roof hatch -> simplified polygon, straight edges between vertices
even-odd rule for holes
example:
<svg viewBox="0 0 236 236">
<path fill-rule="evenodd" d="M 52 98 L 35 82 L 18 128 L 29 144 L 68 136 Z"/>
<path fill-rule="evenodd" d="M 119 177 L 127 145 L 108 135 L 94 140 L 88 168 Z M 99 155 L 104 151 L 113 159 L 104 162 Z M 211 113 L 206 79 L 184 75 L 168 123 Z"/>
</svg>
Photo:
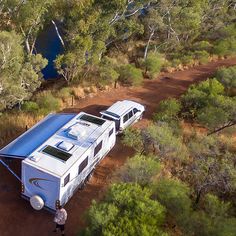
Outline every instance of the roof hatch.
<svg viewBox="0 0 236 236">
<path fill-rule="evenodd" d="M 69 137 L 76 140 L 85 139 L 87 133 L 84 127 L 83 127 L 79 124 L 77 124 L 73 126 L 69 129 L 68 133 L 68 137 Z"/>
<path fill-rule="evenodd" d="M 74 146 L 73 144 L 65 141 L 63 141 L 59 143 L 58 146 L 59 148 L 66 151 L 70 151 Z"/>
</svg>

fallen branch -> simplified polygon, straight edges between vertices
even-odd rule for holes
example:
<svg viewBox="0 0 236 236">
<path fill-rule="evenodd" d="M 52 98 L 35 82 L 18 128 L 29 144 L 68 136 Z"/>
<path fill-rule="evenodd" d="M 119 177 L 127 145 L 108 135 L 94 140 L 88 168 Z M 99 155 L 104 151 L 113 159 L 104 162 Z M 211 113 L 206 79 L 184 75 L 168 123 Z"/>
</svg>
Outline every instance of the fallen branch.
<svg viewBox="0 0 236 236">
<path fill-rule="evenodd" d="M 226 128 L 231 127 L 235 125 L 236 125 L 236 121 L 235 121 L 232 123 L 228 124 L 224 126 L 209 133 L 206 135 L 208 136 L 218 132 Z"/>
</svg>

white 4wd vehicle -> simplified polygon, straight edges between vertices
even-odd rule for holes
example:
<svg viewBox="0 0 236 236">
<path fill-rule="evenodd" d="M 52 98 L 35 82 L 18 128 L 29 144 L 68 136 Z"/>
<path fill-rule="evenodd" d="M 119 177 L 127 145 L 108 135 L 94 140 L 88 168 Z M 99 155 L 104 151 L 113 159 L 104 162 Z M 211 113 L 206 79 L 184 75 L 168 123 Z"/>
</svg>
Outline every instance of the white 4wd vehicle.
<svg viewBox="0 0 236 236">
<path fill-rule="evenodd" d="M 107 110 L 100 112 L 102 118 L 115 121 L 116 127 L 116 133 L 122 133 L 125 128 L 126 128 L 137 121 L 142 119 L 142 116 L 145 110 L 144 106 L 136 102 L 128 100 L 122 100 L 124 101 L 119 101 L 115 103 L 110 107 Z"/>
</svg>

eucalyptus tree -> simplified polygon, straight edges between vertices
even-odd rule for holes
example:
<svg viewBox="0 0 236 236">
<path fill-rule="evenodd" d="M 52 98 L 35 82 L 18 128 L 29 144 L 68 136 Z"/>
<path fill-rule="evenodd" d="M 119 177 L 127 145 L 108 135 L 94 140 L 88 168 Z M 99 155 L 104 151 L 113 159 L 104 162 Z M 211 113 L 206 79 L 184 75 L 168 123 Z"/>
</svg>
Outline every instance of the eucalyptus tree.
<svg viewBox="0 0 236 236">
<path fill-rule="evenodd" d="M 19 8 L 17 12 L 14 16 L 13 21 L 16 26 L 16 31 L 21 32 L 24 37 L 25 44 L 28 55 L 32 55 L 35 48 L 35 43 L 38 35 L 40 31 L 43 27 L 45 23 L 46 19 L 46 15 L 48 12 L 50 5 L 55 1 L 53 0 L 43 0 L 45 1 L 37 0 L 26 0 L 28 1 L 23 1 L 22 5 Z"/>
<path fill-rule="evenodd" d="M 2 0 L 0 3 L 0 14 L 3 18 L 1 26 L 3 30 L 14 30 L 18 33 L 22 34 L 24 41 L 26 50 L 29 55 L 32 55 L 35 48 L 35 44 L 37 37 L 39 33 L 42 29 L 44 25 L 50 17 L 49 9 L 56 0 L 43 0 L 45 1 L 37 0 L 29 0 L 25 1 L 19 0 Z"/>
<path fill-rule="evenodd" d="M 41 73 L 41 69 L 45 67 L 47 63 L 47 60 L 42 58 L 40 54 L 30 56 L 26 56 L 22 44 L 22 36 L 13 31 L 12 32 L 2 31 L 0 34 L 0 110 L 6 108 L 6 107 L 11 108 L 18 103 L 21 103 L 24 99 L 29 97 L 39 86 L 41 82 L 40 79 L 42 77 Z"/>
<path fill-rule="evenodd" d="M 163 18 L 157 10 L 154 9 L 150 9 L 152 10 L 149 10 L 145 17 L 144 16 L 143 22 L 145 29 L 145 31 L 148 36 L 147 44 L 146 45 L 144 55 L 144 59 L 146 59 L 148 54 L 148 50 L 152 39 L 156 36 L 156 40 L 159 37 L 158 34 L 159 33 L 163 32 L 165 25 L 163 21 Z"/>
<path fill-rule="evenodd" d="M 194 136 L 189 141 L 187 145 L 192 159 L 186 167 L 184 176 L 187 176 L 188 180 L 195 190 L 196 196 L 195 203 L 198 204 L 202 196 L 210 191 L 221 196 L 226 196 L 234 195 L 236 188 L 236 183 L 235 156 L 232 151 L 232 146 L 225 142 L 221 138 L 213 136 Z"/>
<path fill-rule="evenodd" d="M 207 34 L 207 37 L 214 39 L 216 37 L 218 37 L 217 32 L 225 26 L 229 24 L 235 17 L 235 1 L 227 0 L 213 0 L 209 1 L 205 1 L 204 8 L 202 8 L 203 11 L 201 27 L 201 31 Z"/>
<path fill-rule="evenodd" d="M 185 111 L 185 115 L 189 117 L 194 118 L 200 123 L 207 127 L 211 132 L 210 134 L 220 131 L 228 127 L 235 125 L 236 121 L 236 101 L 235 97 L 230 97 L 225 95 L 225 89 L 223 85 L 216 79 L 209 79 L 203 82 L 202 82 L 197 85 L 191 85 L 186 94 L 182 96 L 182 100 L 183 108 Z"/>
</svg>

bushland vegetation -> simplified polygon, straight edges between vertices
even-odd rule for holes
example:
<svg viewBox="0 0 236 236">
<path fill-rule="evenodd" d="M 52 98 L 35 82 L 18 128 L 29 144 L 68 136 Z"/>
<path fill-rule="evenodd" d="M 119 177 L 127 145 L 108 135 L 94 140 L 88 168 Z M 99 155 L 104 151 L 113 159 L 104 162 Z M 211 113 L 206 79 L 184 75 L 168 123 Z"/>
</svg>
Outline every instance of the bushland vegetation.
<svg viewBox="0 0 236 236">
<path fill-rule="evenodd" d="M 86 215 L 87 227 L 77 235 L 185 235 L 222 236 L 235 234 L 236 226 L 236 203 L 235 199 L 236 189 L 236 172 L 235 165 L 236 161 L 235 134 L 235 113 L 236 103 L 235 96 L 228 92 L 234 87 L 233 82 L 236 78 L 230 76 L 236 67 L 218 69 L 215 77 L 191 86 L 179 100 L 173 98 L 162 101 L 158 105 L 152 121 L 147 127 L 141 129 L 133 127 L 126 130 L 122 138 L 124 145 L 134 148 L 136 154 L 128 159 L 124 166 L 116 171 L 104 199 L 99 202 L 93 202 Z M 234 130 L 234 134 L 228 132 L 230 128 Z"/>
<path fill-rule="evenodd" d="M 2 0 L 0 4 L 0 94 L 0 124 L 1 142 L 5 142 L 36 122 L 49 112 L 58 110 L 70 101 L 71 95 L 79 98 L 90 92 L 79 87 L 78 84 L 90 84 L 98 86 L 104 86 L 118 81 L 127 85 L 141 85 L 143 77 L 151 79 L 155 78 L 161 70 L 168 70 L 174 67 L 180 69 L 189 66 L 206 63 L 213 57 L 223 57 L 235 55 L 236 44 L 235 2 L 229 0 L 197 1 L 187 0 L 159 0 L 120 1 L 86 0 L 77 1 L 59 0 L 13 0 Z M 214 78 L 190 87 L 180 100 L 170 99 L 160 103 L 150 125 L 143 129 L 129 129 L 124 134 L 123 143 L 134 148 L 137 152 L 114 177 L 114 183 L 109 188 L 103 201 L 92 204 L 87 214 L 88 226 L 81 234 L 90 235 L 194 235 L 234 236 L 236 231 L 235 202 L 236 175 L 235 170 L 235 147 L 230 135 L 230 130 L 235 129 L 235 67 L 219 69 Z M 35 51 L 35 43 L 41 31 L 52 22 L 56 26 L 59 21 L 63 32 L 57 34 L 65 49 L 63 54 L 59 55 L 53 64 L 67 85 L 52 91 L 39 91 L 32 97 L 43 81 L 42 69 L 47 65 L 47 60 Z M 20 109 L 20 113 L 16 109 L 5 111 L 14 108 Z M 91 91 L 97 89 L 91 86 Z"/>
<path fill-rule="evenodd" d="M 73 83 L 80 84 L 85 82 L 101 86 L 119 81 L 129 85 L 141 85 L 142 77 L 154 79 L 162 69 L 168 70 L 172 67 L 181 68 L 199 63 L 203 64 L 216 55 L 221 57 L 235 55 L 236 49 L 235 2 L 228 0 L 209 1 L 195 0 L 180 0 L 176 1 L 164 0 L 141 0 L 137 1 L 123 0 L 110 0 L 109 4 L 105 1 L 96 0 L 84 1 L 48 0 L 44 1 L 34 0 L 23 1 L 19 0 L 2 0 L 0 4 L 0 48 L 0 110 L 13 107 L 31 98 L 32 94 L 40 85 L 42 81 L 41 71 L 47 64 L 47 60 L 37 53 L 35 46 L 37 38 L 47 25 L 53 24 L 64 49 L 63 54 L 58 55 L 54 63 L 59 74 L 69 84 Z"/>
</svg>

